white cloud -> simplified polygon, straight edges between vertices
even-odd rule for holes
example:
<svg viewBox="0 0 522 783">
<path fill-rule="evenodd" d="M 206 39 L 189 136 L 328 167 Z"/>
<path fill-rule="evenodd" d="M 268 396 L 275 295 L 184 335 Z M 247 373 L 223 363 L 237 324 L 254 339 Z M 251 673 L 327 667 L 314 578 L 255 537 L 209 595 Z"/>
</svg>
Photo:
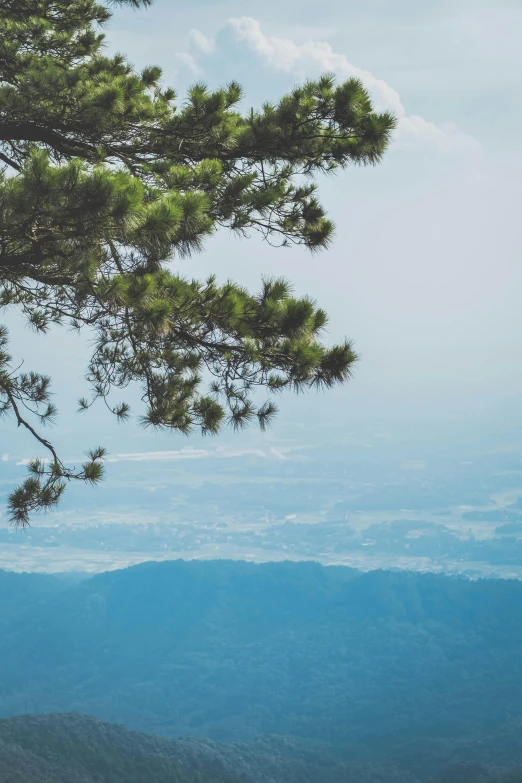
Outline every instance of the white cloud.
<svg viewBox="0 0 522 783">
<path fill-rule="evenodd" d="M 122 462 L 162 461 L 187 460 L 195 460 L 204 458 L 210 456 L 212 452 L 201 449 L 182 449 L 177 451 L 166 451 L 144 452 L 110 454 L 106 457 L 105 461 L 109 463 Z"/>
<path fill-rule="evenodd" d="M 104 460 L 109 463 L 122 462 L 140 462 L 163 461 L 194 460 L 209 458 L 214 459 L 230 459 L 248 457 L 255 457 L 263 459 L 275 459 L 279 461 L 285 461 L 289 459 L 283 452 L 293 451 L 287 448 L 279 449 L 272 447 L 266 449 L 246 449 L 227 447 L 221 447 L 212 450 L 188 448 L 175 451 L 165 451 L 111 454 Z"/>
<path fill-rule="evenodd" d="M 274 448 L 276 447 L 271 447 L 270 449 L 270 453 L 274 456 L 280 461 L 288 461 L 289 458 L 283 454 L 281 450 Z"/>
<path fill-rule="evenodd" d="M 268 36 L 264 34 L 258 21 L 251 17 L 231 18 L 227 24 L 233 31 L 237 40 L 242 42 L 274 68 L 305 77 L 311 73 L 334 72 L 339 76 L 346 78 L 355 77 L 361 79 L 372 93 L 377 110 L 389 109 L 398 115 L 403 115 L 405 112 L 398 92 L 383 80 L 377 78 L 369 71 L 356 67 L 349 62 L 345 55 L 334 52 L 329 42 L 309 41 L 299 45 L 290 39 Z"/>
<path fill-rule="evenodd" d="M 336 53 L 328 42 L 312 40 L 299 44 L 290 39 L 266 35 L 257 20 L 251 17 L 231 18 L 226 26 L 232 33 L 236 41 L 245 46 L 259 58 L 272 68 L 304 78 L 326 72 L 333 72 L 340 78 L 357 78 L 361 80 L 372 96 L 376 110 L 391 110 L 398 117 L 398 126 L 395 136 L 396 143 L 402 146 L 425 144 L 436 147 L 442 152 L 458 151 L 464 149 L 476 151 L 480 148 L 479 142 L 473 137 L 461 132 L 457 127 L 450 125 L 442 127 L 416 115 L 408 115 L 398 92 L 384 80 L 378 78 L 371 72 L 353 65 L 344 54 Z"/>
<path fill-rule="evenodd" d="M 207 458 L 214 459 L 227 459 L 242 458 L 248 456 L 264 459 L 275 459 L 279 461 L 286 461 L 290 458 L 284 455 L 296 449 L 286 447 L 277 449 L 272 446 L 266 449 L 246 449 L 227 447 L 220 447 L 215 449 L 198 449 L 190 448 L 168 451 L 158 451 L 136 452 L 109 454 L 104 461 L 108 463 L 131 462 L 148 462 L 190 460 L 198 460 Z M 80 464 L 86 459 L 78 457 L 64 460 L 65 464 Z M 16 462 L 20 466 L 26 466 L 32 461 L 29 457 Z M 42 462 L 49 463 L 49 459 L 43 459 Z M 301 447 L 300 450 L 307 447 Z"/>
<path fill-rule="evenodd" d="M 212 54 L 215 50 L 215 42 L 198 30 L 192 29 L 190 32 L 190 40 L 191 48 L 206 55 Z"/>
<path fill-rule="evenodd" d="M 7 453 L 3 453 L 2 456 L 1 461 L 3 462 L 7 462 L 9 459 L 9 454 Z"/>
<path fill-rule="evenodd" d="M 177 60 L 181 63 L 182 67 L 183 66 L 195 76 L 201 76 L 203 72 L 197 61 L 197 57 L 188 52 L 181 52 L 176 55 Z"/>
</svg>

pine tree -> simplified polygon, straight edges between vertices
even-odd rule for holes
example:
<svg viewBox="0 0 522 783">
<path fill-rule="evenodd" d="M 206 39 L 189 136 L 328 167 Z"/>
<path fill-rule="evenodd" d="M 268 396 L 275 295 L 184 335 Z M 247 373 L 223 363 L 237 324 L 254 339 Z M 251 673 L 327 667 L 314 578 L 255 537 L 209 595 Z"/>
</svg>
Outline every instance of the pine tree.
<svg viewBox="0 0 522 783">
<path fill-rule="evenodd" d="M 350 342 L 328 348 L 320 341 L 327 315 L 309 298 L 295 298 L 284 279 L 265 280 L 255 295 L 232 282 L 219 286 L 214 278 L 201 282 L 184 279 L 169 268 L 169 261 L 202 250 L 206 239 L 222 226 L 246 237 L 255 231 L 279 245 L 301 244 L 314 251 L 327 247 L 334 230 L 316 196 L 315 175 L 352 164 L 377 164 L 386 149 L 395 121 L 389 113 L 376 113 L 362 84 L 354 78 L 338 85 L 330 74 L 301 85 L 277 102 L 243 114 L 238 107 L 243 94 L 236 82 L 214 92 L 197 83 L 179 105 L 173 90 L 162 87 L 160 68 L 150 67 L 138 73 L 122 55 L 106 56 L 102 28 L 111 16 L 108 5 L 91 0 L 0 0 L 0 291 L 0 307 L 18 307 L 36 330 L 45 333 L 52 323 L 90 331 L 96 342 L 86 374 L 89 394 L 79 402 L 82 411 L 103 399 L 121 421 L 129 417 L 129 405 L 112 402 L 111 392 L 138 382 L 143 390 L 144 424 L 187 433 L 198 427 L 202 433 L 216 433 L 225 422 L 238 429 L 254 419 L 264 429 L 276 410 L 272 401 L 257 405 L 254 392 L 258 387 L 270 392 L 332 386 L 349 378 L 356 356 Z M 102 477 L 104 449 L 94 450 L 79 469 L 70 470 L 38 428 L 55 417 L 48 377 L 36 372 L 20 373 L 8 350 L 8 330 L 0 328 L 0 413 L 11 415 L 47 449 L 50 458 L 32 461 L 28 479 L 9 496 L 12 523 L 26 525 L 33 510 L 55 507 L 70 479 L 97 482 Z M 150 0 L 120 0 L 135 7 L 148 5 Z"/>
</svg>

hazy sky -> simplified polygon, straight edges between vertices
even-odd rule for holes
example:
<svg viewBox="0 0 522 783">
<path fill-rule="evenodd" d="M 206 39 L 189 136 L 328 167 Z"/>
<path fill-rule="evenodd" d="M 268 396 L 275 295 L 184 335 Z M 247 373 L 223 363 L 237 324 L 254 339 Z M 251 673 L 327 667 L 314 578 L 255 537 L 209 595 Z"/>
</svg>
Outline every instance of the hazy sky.
<svg viewBox="0 0 522 783">
<path fill-rule="evenodd" d="M 220 235 L 208 242 L 205 253 L 180 267 L 186 275 L 202 277 L 211 272 L 256 287 L 263 274 L 283 274 L 293 281 L 298 292 L 311 294 L 330 312 L 330 339 L 351 336 L 363 358 L 351 386 L 324 398 L 285 399 L 274 437 L 313 414 L 314 431 L 336 418 L 341 429 L 364 419 L 391 429 L 397 418 L 423 421 L 472 414 L 480 426 L 508 415 L 517 417 L 522 381 L 521 249 L 522 111 L 522 10 L 518 2 L 371 1 L 274 2 L 183 0 L 158 0 L 149 11 L 118 10 L 107 32 L 109 49 L 125 51 L 138 67 L 158 62 L 166 79 L 182 96 L 188 84 L 203 79 L 213 87 L 235 78 L 245 86 L 245 107 L 274 98 L 303 79 L 331 70 L 342 79 L 356 74 L 366 83 L 379 107 L 391 108 L 400 118 L 394 146 L 378 168 L 350 170 L 321 183 L 322 197 L 338 227 L 332 250 L 314 257 L 299 249 L 277 251 L 256 239 L 247 242 Z M 46 339 L 33 337 L 9 316 L 17 355 L 25 357 L 27 367 L 52 372 L 62 416 L 53 437 L 70 453 L 100 440 L 120 450 L 170 449 L 182 440 L 162 435 L 145 435 L 134 426 L 116 431 L 102 413 L 81 421 L 72 415 L 81 387 L 82 364 L 87 356 L 86 347 L 75 338 L 57 333 Z M 35 452 L 30 441 L 17 439 L 9 425 L 0 436 L 0 452 L 8 462 Z M 194 435 L 188 443 L 197 447 L 201 440 Z"/>
</svg>

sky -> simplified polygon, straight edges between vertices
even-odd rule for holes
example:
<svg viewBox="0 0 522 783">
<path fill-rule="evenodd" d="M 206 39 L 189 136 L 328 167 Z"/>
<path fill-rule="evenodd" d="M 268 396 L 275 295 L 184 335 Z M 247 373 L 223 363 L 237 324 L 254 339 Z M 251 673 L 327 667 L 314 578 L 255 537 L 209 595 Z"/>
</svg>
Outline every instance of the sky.
<svg viewBox="0 0 522 783">
<path fill-rule="evenodd" d="M 522 384 L 521 234 L 522 132 L 522 9 L 519 2 L 435 0 L 293 2 L 158 0 L 149 10 L 118 9 L 107 29 L 107 50 L 125 52 L 137 67 L 159 63 L 166 83 L 176 88 L 180 101 L 191 82 L 204 81 L 214 88 L 232 79 L 240 81 L 245 90 L 244 108 L 274 99 L 304 79 L 332 71 L 340 80 L 356 75 L 366 84 L 378 108 L 392 109 L 400 120 L 393 143 L 383 162 L 375 168 L 349 169 L 320 183 L 321 197 L 338 228 L 331 250 L 312 256 L 302 249 L 274 250 L 255 237 L 247 241 L 220 234 L 210 240 L 201 256 L 175 264 L 186 276 L 232 278 L 255 290 L 262 276 L 283 275 L 291 280 L 299 294 L 311 294 L 330 315 L 329 339 L 352 338 L 361 358 L 353 381 L 346 387 L 322 396 L 286 397 L 269 440 L 284 441 L 290 430 L 310 446 L 329 428 L 391 432 L 399 427 L 427 440 L 436 439 L 442 425 L 458 440 L 464 422 L 469 432 L 519 427 Z M 14 315 L 1 315 L 12 331 L 14 355 L 52 375 L 61 416 L 52 436 L 68 457 L 102 441 L 113 454 L 160 453 L 186 448 L 201 448 L 201 438 L 145 433 L 132 423 L 124 429 L 110 421 L 101 409 L 80 420 L 73 411 L 83 391 L 82 374 L 88 355 L 88 343 L 55 330 L 46 339 L 31 335 Z M 0 438 L 0 470 L 14 467 L 37 451 L 29 439 L 4 423 Z M 242 449 L 261 437 L 250 433 L 238 436 L 224 435 L 220 443 Z"/>
</svg>

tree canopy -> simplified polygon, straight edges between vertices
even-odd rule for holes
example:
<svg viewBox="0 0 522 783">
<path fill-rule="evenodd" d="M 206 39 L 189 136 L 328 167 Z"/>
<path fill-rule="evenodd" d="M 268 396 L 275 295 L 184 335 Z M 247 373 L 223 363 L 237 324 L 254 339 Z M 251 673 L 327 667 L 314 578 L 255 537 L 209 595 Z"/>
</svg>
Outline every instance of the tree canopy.
<svg viewBox="0 0 522 783">
<path fill-rule="evenodd" d="M 101 398 L 121 421 L 129 417 L 129 404 L 115 401 L 111 393 L 138 382 L 143 391 L 143 424 L 183 432 L 216 433 L 224 423 L 239 429 L 254 419 L 264 428 L 276 410 L 271 396 L 259 405 L 256 388 L 272 392 L 332 386 L 348 379 L 357 357 L 350 341 L 329 348 L 321 340 L 327 317 L 311 298 L 296 298 L 285 279 L 267 279 L 255 295 L 233 282 L 187 280 L 176 273 L 171 261 L 201 251 L 207 238 L 222 227 L 247 237 L 257 231 L 273 245 L 301 244 L 314 251 L 327 247 L 334 229 L 316 195 L 316 175 L 352 164 L 377 164 L 387 147 L 395 122 L 393 115 L 374 111 L 369 95 L 357 78 L 338 84 L 330 74 L 301 85 L 275 103 L 241 112 L 242 89 L 235 82 L 215 91 L 196 83 L 180 103 L 173 90 L 162 85 L 160 67 L 149 67 L 138 73 L 123 55 L 106 56 L 102 28 L 111 16 L 109 4 L 86 0 L 0 0 L 0 274 L 0 307 L 18 307 L 35 330 L 45 333 L 53 323 L 89 331 L 95 345 L 86 373 L 88 392 L 78 405 L 84 411 Z M 79 469 L 69 469 L 39 428 L 55 417 L 49 378 L 40 372 L 20 371 L 20 358 L 10 357 L 7 329 L 0 327 L 0 413 L 10 415 L 48 451 L 48 459 L 36 459 L 29 465 L 30 475 L 9 497 L 12 522 L 27 525 L 32 511 L 54 507 L 72 478 L 96 483 L 102 476 L 104 450 L 95 449 Z M 121 5 L 146 6 L 149 0 L 121 0 Z"/>
</svg>

